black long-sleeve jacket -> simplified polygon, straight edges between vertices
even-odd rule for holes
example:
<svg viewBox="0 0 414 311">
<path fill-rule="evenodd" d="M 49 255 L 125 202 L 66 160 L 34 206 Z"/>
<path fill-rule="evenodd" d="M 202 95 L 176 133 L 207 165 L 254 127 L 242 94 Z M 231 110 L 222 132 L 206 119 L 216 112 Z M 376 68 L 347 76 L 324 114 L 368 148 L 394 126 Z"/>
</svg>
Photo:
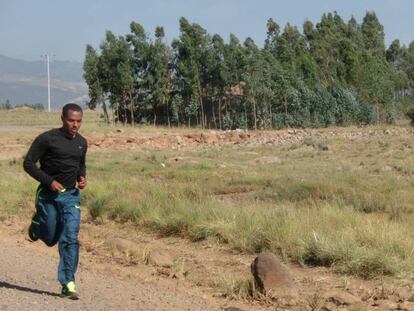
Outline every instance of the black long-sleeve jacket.
<svg viewBox="0 0 414 311">
<path fill-rule="evenodd" d="M 86 170 L 85 161 L 87 149 L 87 140 L 78 133 L 73 139 L 66 136 L 62 128 L 56 128 L 40 134 L 33 142 L 25 158 L 23 165 L 25 171 L 31 176 L 42 184 L 48 186 L 55 180 L 62 184 L 67 189 L 74 187 L 80 176 L 86 176 Z M 35 164 L 38 160 L 40 163 L 40 168 Z"/>
</svg>

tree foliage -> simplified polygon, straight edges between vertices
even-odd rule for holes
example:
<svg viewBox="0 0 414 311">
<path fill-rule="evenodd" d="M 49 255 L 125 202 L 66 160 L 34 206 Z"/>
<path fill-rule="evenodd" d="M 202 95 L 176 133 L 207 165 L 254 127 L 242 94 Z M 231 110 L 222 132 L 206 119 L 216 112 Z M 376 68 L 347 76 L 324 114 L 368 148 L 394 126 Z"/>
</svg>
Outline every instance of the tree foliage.
<svg viewBox="0 0 414 311">
<path fill-rule="evenodd" d="M 392 122 L 398 113 L 405 114 L 412 105 L 414 81 L 414 40 L 407 48 L 395 39 L 386 50 L 384 40 L 384 29 L 374 12 L 367 12 L 360 25 L 354 17 L 345 22 L 336 12 L 323 14 L 318 24 L 306 20 L 301 31 L 289 23 L 282 28 L 271 17 L 267 22 L 267 33 L 263 48 L 247 37 L 243 43 L 232 33 L 227 42 L 217 34 L 211 35 L 197 23 L 192 23 L 183 17 L 179 20 L 180 30 L 179 36 L 168 45 L 163 27 L 157 26 L 151 37 L 138 22 L 131 22 L 130 32 L 124 36 L 116 36 L 109 30 L 98 50 L 87 44 L 84 65 L 84 76 L 89 88 L 89 107 L 93 108 L 100 104 L 106 109 L 106 103 L 114 110 L 115 121 L 126 123 L 145 123 L 165 125 L 183 125 L 222 129 L 239 128 L 263 129 L 289 127 L 323 127 L 335 125 L 364 124 L 375 122 Z"/>
</svg>

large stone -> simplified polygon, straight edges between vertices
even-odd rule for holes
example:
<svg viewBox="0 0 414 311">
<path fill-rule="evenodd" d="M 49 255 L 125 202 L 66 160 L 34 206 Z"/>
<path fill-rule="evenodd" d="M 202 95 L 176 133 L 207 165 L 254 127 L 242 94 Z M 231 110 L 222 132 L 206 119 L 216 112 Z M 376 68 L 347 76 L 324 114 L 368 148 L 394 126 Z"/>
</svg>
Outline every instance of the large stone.
<svg viewBox="0 0 414 311">
<path fill-rule="evenodd" d="M 173 260 L 170 255 L 170 254 L 165 251 L 161 250 L 154 250 L 150 252 L 148 262 L 153 265 L 156 266 L 167 268 L 169 268 L 173 266 Z"/>
<path fill-rule="evenodd" d="M 406 302 L 399 303 L 398 306 L 398 310 L 410 311 L 414 311 L 414 304 L 413 302 L 405 301 Z"/>
<path fill-rule="evenodd" d="M 207 144 L 217 144 L 219 141 L 217 135 L 214 133 L 202 133 L 201 136 L 202 142 L 206 143 Z"/>
<path fill-rule="evenodd" d="M 394 292 L 394 295 L 393 295 L 396 302 L 403 302 L 407 300 L 410 302 L 413 302 L 412 298 L 412 291 L 407 287 L 403 287 L 401 288 L 397 288 L 399 289 Z"/>
<path fill-rule="evenodd" d="M 298 294 L 293 280 L 287 268 L 280 260 L 277 256 L 269 252 L 259 254 L 251 264 L 251 271 L 255 279 L 257 285 L 260 290 L 265 293 L 277 297 L 292 297 L 296 298 Z"/>
<path fill-rule="evenodd" d="M 327 292 L 324 296 L 326 300 L 329 301 L 333 302 L 337 305 L 352 305 L 356 304 L 361 303 L 361 299 L 360 298 L 346 292 L 339 291 L 335 290 Z"/>
<path fill-rule="evenodd" d="M 257 158 L 255 159 L 256 163 L 263 165 L 280 164 L 283 162 L 278 157 L 274 156 L 265 156 L 267 157 L 263 157 Z"/>
<path fill-rule="evenodd" d="M 383 311 L 395 310 L 398 309 L 398 306 L 395 302 L 387 300 L 376 300 L 372 306 L 375 307 L 376 310 Z"/>
<path fill-rule="evenodd" d="M 230 132 L 226 132 L 226 137 L 229 142 L 240 142 L 241 138 L 240 140 L 239 132 L 238 134 L 236 131 L 228 131 Z"/>
<path fill-rule="evenodd" d="M 138 250 L 138 246 L 132 241 L 126 239 L 120 238 L 114 238 L 106 241 L 105 244 L 109 247 L 127 255 L 132 255 L 137 256 L 139 252 Z"/>
</svg>

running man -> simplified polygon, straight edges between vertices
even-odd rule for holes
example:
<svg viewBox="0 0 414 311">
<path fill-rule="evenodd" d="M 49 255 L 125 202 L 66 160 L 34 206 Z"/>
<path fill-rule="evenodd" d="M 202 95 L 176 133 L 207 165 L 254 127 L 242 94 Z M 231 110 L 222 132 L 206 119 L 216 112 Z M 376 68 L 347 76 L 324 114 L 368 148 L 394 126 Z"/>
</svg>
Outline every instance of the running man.
<svg viewBox="0 0 414 311">
<path fill-rule="evenodd" d="M 78 235 L 80 227 L 80 190 L 87 186 L 85 159 L 87 148 L 87 141 L 78 132 L 81 126 L 83 113 L 81 107 L 73 103 L 69 103 L 62 108 L 62 127 L 47 131 L 39 135 L 32 144 L 26 156 L 23 164 L 24 170 L 40 184 L 37 190 L 35 202 L 36 210 L 28 231 L 29 236 L 32 241 L 41 240 L 48 246 L 54 246 L 57 242 L 60 259 L 58 267 L 58 279 L 62 286 L 61 297 L 67 297 L 74 300 L 79 299 L 75 284 L 75 275 L 77 268 L 79 256 L 79 248 Z M 39 160 L 40 169 L 36 164 Z"/>
</svg>

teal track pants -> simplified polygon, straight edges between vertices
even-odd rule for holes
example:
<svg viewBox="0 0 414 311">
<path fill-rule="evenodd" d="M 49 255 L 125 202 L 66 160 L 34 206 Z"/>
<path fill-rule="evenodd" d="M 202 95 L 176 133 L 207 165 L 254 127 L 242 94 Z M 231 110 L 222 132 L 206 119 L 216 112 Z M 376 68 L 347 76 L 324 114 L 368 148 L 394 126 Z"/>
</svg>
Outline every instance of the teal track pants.
<svg viewBox="0 0 414 311">
<path fill-rule="evenodd" d="M 64 285 L 71 281 L 74 281 L 79 259 L 79 246 L 78 235 L 80 227 L 80 194 L 78 189 L 74 188 L 68 189 L 63 193 L 54 192 L 45 187 L 39 186 L 36 196 L 36 214 L 33 220 L 33 229 L 36 235 L 48 246 L 54 246 L 58 243 L 60 259 L 58 267 L 58 279 L 61 284 Z"/>
</svg>

